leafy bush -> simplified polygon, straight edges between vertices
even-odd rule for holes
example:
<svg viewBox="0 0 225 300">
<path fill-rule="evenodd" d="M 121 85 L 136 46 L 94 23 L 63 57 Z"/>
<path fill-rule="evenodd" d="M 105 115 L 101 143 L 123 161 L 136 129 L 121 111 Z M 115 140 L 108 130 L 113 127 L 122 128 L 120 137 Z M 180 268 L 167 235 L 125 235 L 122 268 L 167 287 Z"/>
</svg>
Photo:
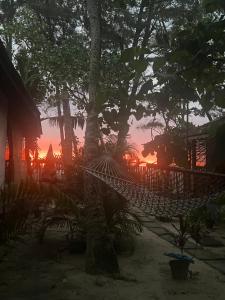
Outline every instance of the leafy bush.
<svg viewBox="0 0 225 300">
<path fill-rule="evenodd" d="M 67 229 L 67 236 L 70 247 L 79 247 L 84 248 L 83 246 L 86 242 L 87 208 L 85 203 L 74 198 L 72 193 L 66 193 L 51 185 L 42 183 L 40 184 L 32 182 L 22 182 L 20 185 L 13 184 L 5 185 L 0 192 L 0 242 L 4 243 L 26 233 L 35 233 L 40 243 L 43 241 L 46 231 L 50 227 Z M 123 242 L 123 250 L 127 242 L 133 250 L 133 243 L 133 234 L 137 234 L 142 231 L 142 225 L 139 219 L 129 208 L 127 201 L 118 194 L 104 184 L 100 182 L 100 195 L 103 204 L 108 232 L 113 238 L 115 244 L 118 249 Z M 128 242 L 123 239 L 129 236 L 130 238 Z"/>
<path fill-rule="evenodd" d="M 64 215 L 68 213 L 74 216 L 78 216 L 78 210 L 74 202 L 65 194 L 61 192 L 56 188 L 48 185 L 31 182 L 22 182 L 19 184 L 6 184 L 0 191 L 0 242 L 3 243 L 15 238 L 19 235 L 23 234 L 32 230 L 38 222 L 40 232 L 44 233 L 44 228 L 47 228 L 50 224 L 58 222 L 59 220 L 66 219 Z"/>
</svg>

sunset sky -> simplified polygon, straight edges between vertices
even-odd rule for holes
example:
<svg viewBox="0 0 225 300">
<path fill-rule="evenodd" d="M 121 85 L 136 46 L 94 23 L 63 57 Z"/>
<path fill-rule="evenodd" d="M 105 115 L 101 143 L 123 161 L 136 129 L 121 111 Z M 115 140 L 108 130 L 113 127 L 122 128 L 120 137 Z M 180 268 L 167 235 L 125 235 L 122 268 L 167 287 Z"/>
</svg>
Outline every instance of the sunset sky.
<svg viewBox="0 0 225 300">
<path fill-rule="evenodd" d="M 150 162 L 154 162 L 156 158 L 151 156 L 144 158 L 142 157 L 141 152 L 143 149 L 142 143 L 143 144 L 151 140 L 150 130 L 145 130 L 137 128 L 142 124 L 147 123 L 148 118 L 144 118 L 138 122 L 133 118 L 130 120 L 132 123 L 129 133 L 130 137 L 129 138 L 129 143 L 133 144 L 138 151 L 139 158 L 144 161 Z M 53 146 L 54 153 L 60 153 L 60 143 L 59 128 L 50 126 L 48 121 L 46 119 L 42 124 L 43 133 L 39 141 L 40 152 L 40 156 L 45 156 L 47 151 L 50 144 Z M 204 123 L 207 122 L 207 118 L 196 117 L 192 117 L 193 124 L 200 125 Z M 79 139 L 81 145 L 83 145 L 85 132 L 78 128 L 75 133 Z M 55 115 L 55 111 L 51 109 L 51 112 L 47 115 Z M 47 116 L 42 111 L 42 115 Z"/>
<path fill-rule="evenodd" d="M 44 156 L 48 150 L 49 144 L 52 144 L 55 153 L 59 153 L 60 151 L 60 142 L 59 129 L 56 127 L 50 127 L 48 121 L 43 121 L 42 124 L 43 134 L 40 139 L 39 142 L 39 146 L 41 150 L 40 153 L 41 156 Z M 131 126 L 129 134 L 130 134 L 129 141 L 138 151 L 140 159 L 143 159 L 142 154 L 141 156 L 142 147 L 143 149 L 142 144 L 148 142 L 150 139 L 150 130 L 144 130 L 135 128 L 140 124 L 144 122 L 142 121 L 140 122 L 134 122 L 134 126 Z M 84 140 L 84 136 L 85 132 L 78 128 L 75 133 L 79 139 L 81 145 L 83 144 Z M 149 158 L 145 158 L 145 160 L 151 159 L 149 160 L 153 161 L 155 158 L 147 157 Z"/>
</svg>

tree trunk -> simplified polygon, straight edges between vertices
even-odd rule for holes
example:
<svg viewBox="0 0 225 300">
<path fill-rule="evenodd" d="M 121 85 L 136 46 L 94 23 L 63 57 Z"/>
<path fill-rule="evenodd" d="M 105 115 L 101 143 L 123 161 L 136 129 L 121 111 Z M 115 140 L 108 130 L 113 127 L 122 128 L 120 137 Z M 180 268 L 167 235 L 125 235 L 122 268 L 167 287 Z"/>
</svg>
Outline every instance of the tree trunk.
<svg viewBox="0 0 225 300">
<path fill-rule="evenodd" d="M 78 157 L 78 139 L 74 132 L 74 129 L 73 132 L 73 153 L 76 158 Z"/>
<path fill-rule="evenodd" d="M 125 118 L 127 119 L 123 119 L 123 120 L 120 124 L 120 128 L 118 133 L 116 149 L 116 158 L 118 161 L 122 161 L 124 152 L 125 152 L 127 137 L 129 131 L 129 127 L 128 123 L 129 117 Z"/>
<path fill-rule="evenodd" d="M 118 160 L 121 160 L 126 142 L 126 140 L 129 130 L 129 126 L 128 121 L 131 114 L 132 104 L 134 102 L 136 102 L 135 97 L 139 86 L 139 82 L 141 77 L 141 73 L 137 73 L 133 81 L 131 92 L 127 99 L 125 103 L 126 110 L 124 112 L 124 108 L 121 109 L 122 118 L 119 122 L 119 129 L 117 143 L 116 156 Z M 145 27 L 143 30 L 143 17 L 145 14 L 144 12 L 143 14 L 144 8 L 147 4 L 145 0 L 141 1 L 136 26 L 136 30 L 133 42 L 133 47 L 137 47 L 142 31 L 144 31 L 143 37 L 141 45 L 143 49 L 147 47 L 149 39 L 151 35 L 153 28 L 151 25 L 151 22 L 154 10 L 154 0 L 148 0 L 148 5 L 146 17 L 145 22 Z M 144 58 L 144 54 L 141 54 L 138 59 L 141 63 Z M 127 85 L 130 90 L 130 84 L 128 83 Z"/>
<path fill-rule="evenodd" d="M 64 139 L 65 139 L 64 135 L 64 131 L 63 122 L 61 108 L 61 103 L 59 99 L 57 102 L 57 103 L 58 121 L 59 119 L 58 123 L 59 121 L 60 137 L 61 143 L 62 155 L 64 158 Z"/>
<path fill-rule="evenodd" d="M 63 107 L 64 123 L 65 133 L 65 137 L 63 145 L 64 150 L 63 157 L 65 173 L 66 179 L 70 179 L 72 168 L 72 152 L 73 132 L 73 128 L 71 116 L 70 105 L 68 96 L 66 95 L 65 99 L 63 99 Z"/>
<path fill-rule="evenodd" d="M 119 129 L 117 137 L 116 154 L 116 158 L 118 161 L 122 161 L 127 139 L 127 137 L 129 130 L 129 126 L 128 122 L 130 115 L 130 111 L 127 107 L 127 105 L 123 105 L 125 106 L 121 107 L 121 111 L 119 113 Z M 127 101 L 128 103 L 128 100 Z"/>
<path fill-rule="evenodd" d="M 119 268 L 115 252 L 112 241 L 107 232 L 105 214 L 101 197 L 101 187 L 102 183 L 95 181 L 98 179 L 86 174 L 84 179 L 85 185 L 85 198 L 87 206 L 87 241 L 86 264 L 86 271 L 91 274 L 102 273 L 119 273 Z M 96 0 L 87 0 L 87 5 L 90 23 L 91 39 L 90 67 L 89 82 L 89 103 L 85 137 L 85 150 L 84 155 L 86 164 L 96 158 L 98 154 L 98 139 L 99 135 L 98 124 L 98 116 L 96 106 L 96 94 L 98 83 L 101 51 L 100 46 L 100 1 Z"/>
</svg>

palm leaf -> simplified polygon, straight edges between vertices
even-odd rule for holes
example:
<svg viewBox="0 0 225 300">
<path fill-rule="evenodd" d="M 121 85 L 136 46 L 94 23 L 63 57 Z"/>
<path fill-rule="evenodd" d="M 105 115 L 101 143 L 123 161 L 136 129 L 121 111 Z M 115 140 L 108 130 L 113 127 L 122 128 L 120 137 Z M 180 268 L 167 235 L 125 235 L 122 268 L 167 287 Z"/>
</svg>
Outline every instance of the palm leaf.
<svg viewBox="0 0 225 300">
<path fill-rule="evenodd" d="M 5 242 L 18 236 L 28 231 L 28 229 L 32 227 L 33 218 L 35 211 L 43 211 L 48 213 L 51 212 L 50 216 L 55 220 L 57 216 L 61 216 L 62 220 L 67 213 L 75 219 L 78 219 L 80 215 L 79 209 L 75 201 L 55 187 L 26 181 L 19 184 L 13 184 L 5 185 L 0 191 L 0 241 Z"/>
<path fill-rule="evenodd" d="M 53 127 L 59 127 L 60 125 L 60 123 L 61 121 L 64 127 L 65 122 L 64 120 L 64 116 L 58 117 L 60 116 L 52 116 L 50 117 L 41 118 L 41 122 L 42 121 L 48 120 L 50 126 Z M 72 125 L 74 129 L 80 128 L 83 129 L 85 124 L 85 119 L 83 115 L 78 114 L 74 116 L 71 116 Z"/>
<path fill-rule="evenodd" d="M 150 129 L 157 128 L 161 129 L 165 127 L 164 126 L 161 122 L 157 121 L 150 121 L 145 124 L 143 124 L 139 126 L 137 126 L 137 129 L 141 129 L 146 130 Z"/>
</svg>

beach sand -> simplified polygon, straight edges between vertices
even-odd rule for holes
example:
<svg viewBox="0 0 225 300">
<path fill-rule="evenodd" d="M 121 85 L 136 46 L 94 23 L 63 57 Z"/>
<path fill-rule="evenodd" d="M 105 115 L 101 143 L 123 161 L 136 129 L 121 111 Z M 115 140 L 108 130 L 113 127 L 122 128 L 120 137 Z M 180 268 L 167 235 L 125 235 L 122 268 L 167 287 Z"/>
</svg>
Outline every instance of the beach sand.
<svg viewBox="0 0 225 300">
<path fill-rule="evenodd" d="M 119 263 L 124 280 L 117 280 L 103 276 L 95 276 L 87 275 L 84 271 L 84 255 L 73 255 L 66 252 L 59 253 L 58 249 L 63 246 L 61 241 L 53 238 L 47 239 L 43 245 L 39 245 L 30 238 L 25 244 L 17 242 L 0 264 L 0 300 L 7 300 L 103 300 L 179 300 L 206 300 L 208 299 L 225 300 L 225 276 L 220 273 L 206 264 L 197 260 L 191 267 L 194 274 L 193 278 L 183 282 L 172 280 L 168 263 L 169 258 L 163 255 L 164 252 L 177 251 L 173 246 L 168 243 L 149 231 L 144 229 L 144 233 L 136 238 L 136 250 L 132 256 L 119 256 Z"/>
</svg>

